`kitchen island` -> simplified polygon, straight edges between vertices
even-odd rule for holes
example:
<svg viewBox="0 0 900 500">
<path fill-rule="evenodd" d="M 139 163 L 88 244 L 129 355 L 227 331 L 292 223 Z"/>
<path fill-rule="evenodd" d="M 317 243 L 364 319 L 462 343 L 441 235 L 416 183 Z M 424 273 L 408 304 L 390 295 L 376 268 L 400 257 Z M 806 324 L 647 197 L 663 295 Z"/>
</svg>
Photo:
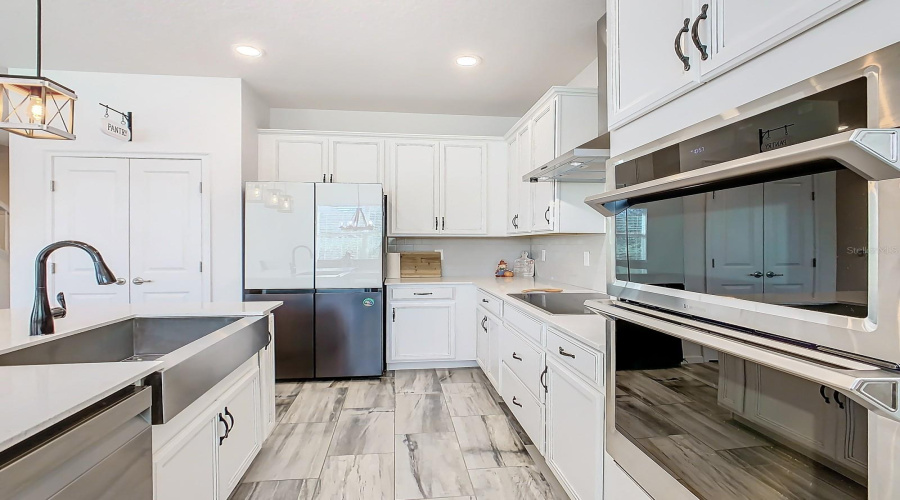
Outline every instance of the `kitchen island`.
<svg viewBox="0 0 900 500">
<path fill-rule="evenodd" d="M 212 472 L 205 484 L 201 476 L 191 481 L 216 497 L 226 499 L 274 425 L 274 349 L 271 345 L 271 313 L 281 302 L 255 302 L 251 303 L 158 304 L 71 308 L 67 317 L 56 320 L 57 334 L 29 337 L 29 310 L 0 310 L 0 478 L 30 452 L 30 444 L 45 448 L 70 432 L 69 426 L 84 423 L 86 416 L 99 407 L 99 413 L 120 402 L 108 402 L 124 392 L 141 392 L 148 403 L 152 392 L 154 405 L 164 400 L 169 414 L 163 414 L 160 407 L 139 413 L 148 428 L 146 439 L 149 452 L 150 420 L 152 425 L 152 489 L 149 484 L 151 471 L 146 469 L 147 491 L 154 498 L 184 498 L 177 487 L 185 474 L 206 470 Z M 169 345 L 154 354 L 135 355 L 109 354 L 106 347 L 87 353 L 103 361 L 98 362 L 83 352 L 95 338 L 128 348 L 138 352 L 138 342 L 148 343 L 138 325 L 155 325 L 157 337 Z M 200 376 L 183 376 L 190 362 L 213 353 L 221 366 L 213 367 Z M 198 456 L 183 440 L 195 434 L 204 437 L 205 458 Z M 210 325 L 202 333 L 187 331 L 204 322 Z M 195 433 L 196 424 L 203 424 L 208 432 Z M 164 382 L 174 387 L 169 395 L 162 390 Z M 177 337 L 185 335 L 191 339 L 178 341 Z M 146 498 L 136 493 L 134 498 Z"/>
</svg>

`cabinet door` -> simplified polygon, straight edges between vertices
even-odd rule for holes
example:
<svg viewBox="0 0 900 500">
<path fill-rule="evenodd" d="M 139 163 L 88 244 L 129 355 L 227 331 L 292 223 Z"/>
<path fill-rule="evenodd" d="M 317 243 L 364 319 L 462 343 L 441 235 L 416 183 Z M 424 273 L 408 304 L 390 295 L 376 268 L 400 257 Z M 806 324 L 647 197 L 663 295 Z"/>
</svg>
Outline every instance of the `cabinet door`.
<svg viewBox="0 0 900 500">
<path fill-rule="evenodd" d="M 269 345 L 259 352 L 260 382 L 259 381 L 261 406 L 260 410 L 261 426 L 262 432 L 261 437 L 263 441 L 269 436 L 274 429 L 275 422 L 275 345 L 274 314 L 269 314 L 268 319 L 270 338 Z"/>
<path fill-rule="evenodd" d="M 533 166 L 532 170 L 556 158 L 557 154 L 557 98 L 552 99 L 536 112 L 531 122 L 532 138 L 532 162 Z"/>
<path fill-rule="evenodd" d="M 327 180 L 328 168 L 328 139 L 323 137 L 310 137 L 298 136 L 279 138 L 275 140 L 277 180 L 282 181 L 307 182 L 322 182 Z"/>
<path fill-rule="evenodd" d="M 57 157 L 53 160 L 52 224 L 53 241 L 76 240 L 89 242 L 98 249 L 117 278 L 129 279 L 129 163 L 128 159 Z M 55 269 L 49 284 L 53 293 L 64 292 L 69 305 L 94 304 L 98 305 L 129 304 L 129 286 L 101 286 L 96 283 L 95 271 L 91 259 L 81 250 L 67 248 L 54 253 L 52 259 Z"/>
<path fill-rule="evenodd" d="M 469 235 L 479 235 L 487 233 L 486 205 L 487 195 L 487 146 L 483 143 L 452 143 L 442 142 L 440 147 L 441 151 L 440 172 L 441 200 L 441 219 L 440 232 L 444 234 Z"/>
<path fill-rule="evenodd" d="M 455 358 L 455 302 L 431 302 L 427 303 L 406 302 L 392 304 L 391 343 L 392 361 L 446 360 Z"/>
<path fill-rule="evenodd" d="M 806 448 L 833 458 L 837 444 L 838 416 L 833 400 L 827 403 L 820 393 L 820 385 L 755 363 L 745 362 L 747 388 L 744 417 Z M 826 388 L 826 395 L 831 396 L 832 390 Z"/>
<path fill-rule="evenodd" d="M 420 142 L 400 142 L 392 143 L 390 156 L 391 166 L 391 234 L 408 235 L 436 234 L 438 230 L 438 197 L 437 193 L 439 156 L 438 142 L 418 141 Z"/>
<path fill-rule="evenodd" d="M 701 5 L 709 5 L 709 13 L 701 34 L 701 40 L 709 46 L 710 55 L 708 60 L 701 62 L 703 77 L 711 77 L 724 72 L 774 47 L 858 3 L 863 0 L 795 0 L 787 3 L 776 0 L 759 0 L 752 2 L 741 0 L 702 0 Z"/>
<path fill-rule="evenodd" d="M 516 218 L 519 212 L 519 185 L 522 183 L 517 160 L 518 156 L 516 136 L 515 135 L 508 144 L 507 187 L 507 216 L 506 225 L 508 234 L 514 234 L 519 232 L 519 230 Z"/>
<path fill-rule="evenodd" d="M 504 334 L 503 329 L 506 328 L 503 324 L 494 320 L 489 317 L 487 324 L 488 328 L 488 368 L 487 373 L 498 392 L 500 389 L 500 374 L 501 366 L 500 339 Z"/>
<path fill-rule="evenodd" d="M 189 426 L 153 456 L 154 468 L 154 500 L 178 500 L 182 499 L 213 500 L 217 498 L 218 487 L 216 482 L 217 466 L 217 455 L 216 450 L 219 436 L 225 433 L 225 425 L 205 415 Z"/>
<path fill-rule="evenodd" d="M 477 308 L 476 321 L 476 361 L 486 374 L 489 370 L 488 362 L 489 358 L 489 337 L 488 322 L 489 318 L 486 312 L 481 308 Z"/>
<path fill-rule="evenodd" d="M 547 362 L 546 431 L 546 461 L 573 499 L 591 499 L 602 498 L 603 478 L 604 395 L 572 373 L 548 358 Z"/>
<path fill-rule="evenodd" d="M 556 193 L 556 182 L 539 182 L 532 184 L 532 218 L 532 232 L 551 232 L 555 229 Z"/>
<path fill-rule="evenodd" d="M 376 140 L 345 138 L 338 139 L 331 139 L 330 156 L 331 165 L 329 181 L 345 183 L 383 183 L 383 155 L 384 141 Z"/>
<path fill-rule="evenodd" d="M 610 129 L 619 126 L 674 98 L 699 84 L 698 80 L 700 59 L 691 42 L 690 33 L 680 33 L 686 20 L 690 23 L 695 17 L 692 7 L 693 0 L 608 0 L 609 40 L 608 58 L 610 73 L 608 104 Z M 690 69 L 686 68 L 675 52 L 676 36 L 678 44 L 689 59 Z"/>
<path fill-rule="evenodd" d="M 253 371 L 240 381 L 223 399 L 221 414 L 228 423 L 229 427 L 223 439 L 217 439 L 218 455 L 219 498 L 227 498 L 238 483 L 260 448 L 259 406 L 260 402 L 258 390 L 259 384 L 259 371 Z"/>
<path fill-rule="evenodd" d="M 516 221 L 519 233 L 528 233 L 531 229 L 532 199 L 531 201 L 532 189 L 532 183 L 524 181 L 522 181 L 523 176 L 529 173 L 532 169 L 532 138 L 530 125 L 527 125 L 517 132 L 517 138 L 518 186 L 518 204 L 519 208 L 517 212 L 519 216 Z"/>
<path fill-rule="evenodd" d="M 842 437 L 836 458 L 839 463 L 855 471 L 865 477 L 868 473 L 868 410 L 854 401 L 839 393 L 840 402 L 844 405 L 844 409 L 840 409 L 836 401 L 834 405 L 840 414 L 840 436 Z"/>
<path fill-rule="evenodd" d="M 200 264 L 202 259 L 202 195 L 200 191 L 201 171 L 201 160 L 131 159 L 130 249 L 131 286 L 131 302 L 203 302 L 203 277 Z"/>
</svg>

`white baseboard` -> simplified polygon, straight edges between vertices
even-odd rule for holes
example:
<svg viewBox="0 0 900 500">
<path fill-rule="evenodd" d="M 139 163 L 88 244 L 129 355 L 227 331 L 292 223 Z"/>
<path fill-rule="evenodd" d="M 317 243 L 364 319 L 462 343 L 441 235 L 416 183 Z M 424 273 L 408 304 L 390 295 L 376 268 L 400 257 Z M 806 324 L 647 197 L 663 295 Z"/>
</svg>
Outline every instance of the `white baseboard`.
<svg viewBox="0 0 900 500">
<path fill-rule="evenodd" d="M 427 369 L 444 368 L 459 368 L 478 367 L 477 361 L 473 360 L 466 360 L 462 361 L 456 360 L 450 360 L 446 361 L 429 361 L 405 362 L 387 363 L 387 370 Z"/>
</svg>

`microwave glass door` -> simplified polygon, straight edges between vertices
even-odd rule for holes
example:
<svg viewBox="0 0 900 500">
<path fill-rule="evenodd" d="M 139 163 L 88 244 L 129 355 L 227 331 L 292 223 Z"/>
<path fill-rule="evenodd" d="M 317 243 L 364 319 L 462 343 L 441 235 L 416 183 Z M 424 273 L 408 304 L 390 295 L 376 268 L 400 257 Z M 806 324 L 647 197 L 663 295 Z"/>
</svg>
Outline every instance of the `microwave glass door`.
<svg viewBox="0 0 900 500">
<path fill-rule="evenodd" d="M 733 184 L 704 192 L 694 191 L 680 197 L 637 203 L 615 217 L 615 273 L 617 280 L 781 305 L 860 319 L 868 316 L 868 247 L 869 181 L 835 161 L 820 161 L 786 170 L 777 177 L 735 179 Z M 866 80 L 858 79 L 615 166 L 615 181 L 617 189 L 659 179 L 866 126 Z"/>
<path fill-rule="evenodd" d="M 724 354 L 624 320 L 615 320 L 615 405 L 613 409 L 615 430 L 659 466 L 659 473 L 669 475 L 700 500 L 748 500 L 784 498 L 811 499 L 867 499 L 868 410 L 836 390 L 733 355 Z"/>
</svg>

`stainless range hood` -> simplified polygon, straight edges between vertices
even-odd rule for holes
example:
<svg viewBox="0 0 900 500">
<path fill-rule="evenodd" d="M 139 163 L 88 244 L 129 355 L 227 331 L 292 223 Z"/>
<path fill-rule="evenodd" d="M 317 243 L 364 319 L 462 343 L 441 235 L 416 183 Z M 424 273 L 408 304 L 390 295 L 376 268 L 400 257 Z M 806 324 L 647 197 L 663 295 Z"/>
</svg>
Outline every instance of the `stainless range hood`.
<svg viewBox="0 0 900 500">
<path fill-rule="evenodd" d="M 575 182 L 587 182 L 591 183 L 606 182 L 606 161 L 610 156 L 610 145 L 609 134 L 604 134 L 548 162 L 523 176 L 523 181 L 537 182 L 548 181 Z"/>
</svg>

